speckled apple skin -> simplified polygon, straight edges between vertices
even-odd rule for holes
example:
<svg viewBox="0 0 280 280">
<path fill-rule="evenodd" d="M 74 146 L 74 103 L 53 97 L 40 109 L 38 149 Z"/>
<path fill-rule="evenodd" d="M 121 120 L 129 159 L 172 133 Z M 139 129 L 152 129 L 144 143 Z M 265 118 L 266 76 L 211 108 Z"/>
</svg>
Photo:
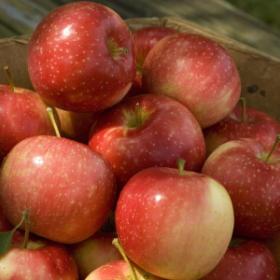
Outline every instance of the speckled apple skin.
<svg viewBox="0 0 280 280">
<path fill-rule="evenodd" d="M 74 261 L 66 250 L 60 247 L 48 245 L 41 248 L 33 249 L 29 249 L 13 248 L 5 254 L 0 256 L 0 279 L 3 280 L 73 280 L 78 280 L 78 274 L 76 265 Z"/>
<path fill-rule="evenodd" d="M 209 177 L 198 173 L 187 171 L 181 176 L 176 169 L 160 167 L 155 167 L 141 171 L 131 178 L 121 192 L 116 209 L 116 228 L 120 242 L 129 258 L 140 267 L 149 272 L 165 279 L 182 279 L 195 280 L 206 275 L 215 267 L 226 251 L 232 235 L 233 227 L 233 208 L 229 195 L 220 184 Z"/>
<path fill-rule="evenodd" d="M 38 136 L 23 140 L 10 152 L 1 170 L 0 185 L 0 202 L 7 218 L 14 225 L 18 224 L 25 209 L 29 211 L 31 226 L 31 232 L 35 233 L 48 239 L 64 243 L 74 243 L 86 239 L 97 231 L 105 221 L 111 209 L 115 196 L 115 183 L 114 176 L 110 167 L 99 155 L 92 151 L 85 145 L 63 138 L 52 136 Z"/>
<path fill-rule="evenodd" d="M 209 154 L 215 150 L 219 146 L 226 142 L 233 140 L 237 140 L 241 138 L 253 138 L 257 140 L 268 149 L 271 148 L 276 138 L 277 134 L 280 134 L 280 123 L 276 120 L 271 117 L 267 114 L 256 109 L 247 107 L 246 110 L 246 119 L 244 122 L 242 119 L 242 108 L 239 104 L 230 115 L 218 123 L 204 130 L 204 132 L 207 150 L 207 154 Z"/>
<path fill-rule="evenodd" d="M 221 120 L 232 111 L 239 99 L 241 89 L 239 73 L 233 60 L 226 51 L 226 50 L 213 41 L 199 35 L 182 33 L 167 37 L 158 42 L 148 54 L 144 62 L 143 69 L 143 87 L 146 92 L 169 96 L 179 101 L 189 108 L 203 128 L 207 127 Z"/>
<path fill-rule="evenodd" d="M 228 142 L 218 147 L 207 159 L 203 167 L 202 172 L 212 177 L 221 183 L 228 191 L 233 202 L 235 217 L 235 232 L 237 236 L 242 236 L 252 238 L 268 238 L 280 231 L 280 153 L 274 152 L 268 164 L 263 160 L 269 151 L 265 148 L 254 139 L 242 139 Z"/>
<path fill-rule="evenodd" d="M 132 42 L 132 36 L 125 22 L 112 10 L 100 4 L 84 1 L 71 3 L 58 8 L 45 17 L 35 30 L 31 38 L 28 51 L 28 68 L 31 80 L 34 87 L 47 103 L 66 110 L 82 112 L 93 112 L 102 110 L 111 106 L 121 100 L 129 90 L 135 75 L 135 67 L 134 52 Z M 118 57 L 113 56 L 108 45 L 112 39 L 119 47 L 125 49 Z"/>
<path fill-rule="evenodd" d="M 177 159 L 181 158 L 186 161 L 186 169 L 193 170 L 200 170 L 205 159 L 205 143 L 201 129 L 197 121 L 188 109 L 178 102 L 167 97 L 147 94 L 146 95 L 136 96 L 128 98 L 122 103 L 117 105 L 111 110 L 106 112 L 101 116 L 90 138 L 89 145 L 93 150 L 101 154 L 104 158 L 110 162 L 117 179 L 120 186 L 127 182 L 129 178 L 139 171 L 147 167 L 158 166 L 177 167 Z M 127 130 L 125 123 L 123 112 L 135 110 L 137 105 L 151 114 L 142 127 Z"/>
<path fill-rule="evenodd" d="M 210 274 L 203 278 L 203 280 L 269 280 L 279 280 L 279 274 L 276 262 L 272 254 L 266 246 L 258 242 L 252 241 L 247 241 L 237 247 L 229 248 L 224 256 L 220 262 L 214 270 Z"/>
<path fill-rule="evenodd" d="M 128 280 L 132 279 L 131 272 L 128 263 L 123 260 L 120 260 L 116 261 L 110 262 L 100 267 L 93 271 L 87 276 L 85 280 Z M 135 269 L 137 277 L 138 280 L 160 280 L 160 278 L 154 276 L 142 271 L 137 268 L 138 269 Z"/>
<path fill-rule="evenodd" d="M 17 143 L 26 138 L 37 135 L 53 135 L 54 131 L 47 114 L 45 105 L 38 94 L 30 90 L 15 87 L 14 92 L 9 85 L 0 85 L 0 154 L 0 158 L 8 153 Z"/>
</svg>

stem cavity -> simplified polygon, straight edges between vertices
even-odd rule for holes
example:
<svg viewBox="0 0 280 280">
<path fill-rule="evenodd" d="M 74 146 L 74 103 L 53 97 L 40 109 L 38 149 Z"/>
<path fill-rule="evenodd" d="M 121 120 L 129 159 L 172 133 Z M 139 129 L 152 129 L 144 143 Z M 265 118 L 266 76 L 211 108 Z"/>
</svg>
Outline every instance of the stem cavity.
<svg viewBox="0 0 280 280">
<path fill-rule="evenodd" d="M 123 47 L 120 47 L 116 41 L 114 39 L 110 38 L 107 42 L 107 47 L 109 52 L 114 60 L 118 60 L 121 56 L 126 55 L 128 53 L 128 49 Z"/>
</svg>

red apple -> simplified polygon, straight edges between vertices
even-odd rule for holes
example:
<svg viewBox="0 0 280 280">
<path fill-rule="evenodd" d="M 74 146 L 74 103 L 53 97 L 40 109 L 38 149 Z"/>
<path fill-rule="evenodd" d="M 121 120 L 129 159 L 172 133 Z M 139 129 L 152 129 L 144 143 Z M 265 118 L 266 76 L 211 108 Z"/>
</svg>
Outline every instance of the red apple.
<svg viewBox="0 0 280 280">
<path fill-rule="evenodd" d="M 247 107 L 245 111 L 239 104 L 230 115 L 218 123 L 206 129 L 204 132 L 206 142 L 207 152 L 209 154 L 215 150 L 220 145 L 231 140 L 236 140 L 242 138 L 253 138 L 257 140 L 266 147 L 269 149 L 274 142 L 276 137 L 280 132 L 280 123 L 271 117 L 267 114 L 256 109 Z"/>
<path fill-rule="evenodd" d="M 239 99 L 240 95 L 240 78 L 235 63 L 226 50 L 211 40 L 199 35 L 181 33 L 175 35 L 166 37 L 156 44 L 152 50 L 148 53 L 143 66 L 143 87 L 146 92 L 169 96 L 181 102 L 190 109 L 203 128 L 207 127 L 221 120 L 232 111 Z"/>
<path fill-rule="evenodd" d="M 85 280 L 130 280 L 134 280 L 131 274 L 132 274 L 129 265 L 123 260 L 119 260 L 117 261 L 111 262 L 104 265 L 91 272 Z M 134 268 L 136 273 L 137 277 L 138 280 L 156 280 L 160 278 L 156 277 L 155 277 L 139 269 Z"/>
<path fill-rule="evenodd" d="M 77 280 L 78 278 L 77 268 L 75 262 L 66 250 L 56 245 L 46 245 L 39 242 L 29 242 L 27 248 L 25 249 L 19 247 L 11 249 L 0 257 L 0 280 L 11 280 L 9 279 L 23 280 L 27 279 L 30 280 L 56 280 L 60 279 L 71 280 Z"/>
<path fill-rule="evenodd" d="M 14 88 L 14 91 L 9 85 L 0 85 L 0 154 L 0 158 L 5 155 L 20 141 L 28 137 L 45 134 L 49 135 L 54 134 L 54 131 L 49 120 L 46 110 L 46 107 L 37 93 L 23 88 Z"/>
<path fill-rule="evenodd" d="M 122 185 L 132 176 L 139 171 L 147 167 L 158 166 L 176 167 L 178 158 L 182 158 L 186 160 L 186 168 L 192 170 L 199 170 L 205 159 L 205 145 L 200 126 L 188 109 L 178 102 L 167 97 L 148 94 L 127 98 L 123 103 L 119 104 L 99 118 L 99 121 L 93 131 L 89 144 L 92 149 L 100 154 L 111 163 L 118 182 Z"/>
<path fill-rule="evenodd" d="M 235 217 L 235 231 L 237 235 L 252 238 L 268 238 L 280 231 L 280 153 L 276 151 L 267 159 L 270 151 L 254 139 L 241 139 L 228 142 L 220 146 L 209 156 L 204 165 L 202 171 L 220 182 L 228 191 L 233 202 Z"/>
<path fill-rule="evenodd" d="M 266 244 L 271 251 L 274 256 L 278 266 L 278 270 L 280 271 L 280 230 L 274 237 L 265 241 L 265 246 Z"/>
<path fill-rule="evenodd" d="M 252 241 L 247 241 L 235 247 L 229 248 L 224 256 L 220 262 L 214 270 L 209 274 L 202 280 L 268 280 L 278 280 L 279 276 L 277 266 L 272 254 L 267 247 L 262 244 L 258 242 Z"/>
<path fill-rule="evenodd" d="M 98 236 L 93 236 L 86 240 L 80 243 L 76 244 L 73 249 L 72 254 L 75 260 L 78 267 L 79 273 L 83 280 L 91 272 L 101 266 L 115 260 L 121 259 L 122 257 L 112 243 L 113 239 L 113 236 L 105 235 L 96 235 Z"/>
<path fill-rule="evenodd" d="M 155 44 L 163 38 L 170 35 L 174 34 L 178 31 L 164 26 L 148 26 L 150 27 L 145 27 L 135 31 L 133 34 L 134 47 L 136 60 L 137 72 L 133 85 L 130 91 L 135 94 L 145 93 L 142 91 L 142 69 L 144 61 L 149 51 L 153 48 Z"/>
<path fill-rule="evenodd" d="M 121 191 L 116 210 L 116 227 L 119 240 L 128 257 L 141 268 L 157 276 L 168 279 L 198 279 L 204 276 L 214 268 L 223 256 L 229 244 L 233 229 L 233 210 L 230 198 L 225 189 L 217 182 L 211 178 L 202 174 L 163 167 L 154 167 L 141 171 L 132 177 Z"/>
<path fill-rule="evenodd" d="M 105 221 L 113 203 L 115 192 L 115 182 L 111 168 L 101 157 L 85 145 L 68 139 L 51 136 L 38 136 L 26 139 L 16 145 L 8 155 L 1 171 L 0 182 L 0 203 L 9 221 L 14 225 L 18 224 L 24 209 L 29 211 L 32 232 L 52 240 L 64 243 L 73 243 L 81 241 L 93 235 L 102 225 Z"/>
<path fill-rule="evenodd" d="M 93 113 L 79 113 L 68 111 L 63 110 L 57 108 L 56 110 L 59 120 L 61 133 L 66 137 L 77 141 L 85 143 L 87 142 L 89 138 L 90 130 L 91 126 L 95 123 L 97 119 L 97 115 Z"/>
<path fill-rule="evenodd" d="M 84 112 L 99 111 L 109 107 L 118 102 L 123 98 L 130 88 L 135 75 L 135 64 L 132 37 L 127 25 L 114 11 L 100 4 L 83 1 L 65 5 L 56 9 L 43 19 L 33 34 L 29 45 L 28 58 L 28 68 L 31 80 L 35 88 L 47 103 L 66 110 Z"/>
</svg>

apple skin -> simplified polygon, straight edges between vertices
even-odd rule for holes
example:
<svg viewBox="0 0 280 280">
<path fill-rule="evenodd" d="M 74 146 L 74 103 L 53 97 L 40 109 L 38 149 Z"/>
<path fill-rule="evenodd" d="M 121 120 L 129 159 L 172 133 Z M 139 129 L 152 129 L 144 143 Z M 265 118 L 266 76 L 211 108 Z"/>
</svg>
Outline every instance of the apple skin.
<svg viewBox="0 0 280 280">
<path fill-rule="evenodd" d="M 226 50 L 213 41 L 200 35 L 181 33 L 166 37 L 156 44 L 148 54 L 144 62 L 143 69 L 143 87 L 146 92 L 172 97 L 187 106 L 197 119 L 203 128 L 210 126 L 226 117 L 232 111 L 239 99 L 241 90 L 240 79 L 236 66 L 232 58 L 227 54 Z"/>
<path fill-rule="evenodd" d="M 121 192 L 117 203 L 116 214 L 116 227 L 119 240 L 128 257 L 137 265 L 146 271 L 166 279 L 199 279 L 211 271 L 218 263 L 226 251 L 232 236 L 234 217 L 232 204 L 229 196 L 225 189 L 217 182 L 211 178 L 202 174 L 186 171 L 181 176 L 176 169 L 161 167 L 152 167 L 139 172 L 130 179 Z"/>
<path fill-rule="evenodd" d="M 254 139 L 241 139 L 228 142 L 218 147 L 207 159 L 203 167 L 202 172 L 212 177 L 218 181 L 226 188 L 230 195 L 233 202 L 235 217 L 235 234 L 240 237 L 257 238 L 270 238 L 280 230 L 280 153 L 275 151 L 267 164 L 264 160 L 269 151 Z"/>
<path fill-rule="evenodd" d="M 88 142 L 88 140 L 90 133 L 90 129 L 97 119 L 97 114 L 95 113 L 80 113 L 68 111 L 57 108 L 56 107 L 56 111 L 59 121 L 60 129 L 61 133 L 63 136 L 74 140 L 79 142 L 86 143 Z"/>
<path fill-rule="evenodd" d="M 0 158 L 5 156 L 17 143 L 26 138 L 37 135 L 53 135 L 54 131 L 49 120 L 45 105 L 38 94 L 30 90 L 21 88 L 15 88 L 14 92 L 9 85 L 0 85 L 0 120 L 1 118 L 0 127 Z"/>
<path fill-rule="evenodd" d="M 106 235 L 102 235 L 98 234 L 100 235 L 90 237 L 90 238 L 81 242 L 82 243 L 75 244 L 71 251 L 73 257 L 78 267 L 79 273 L 81 278 L 84 279 L 91 272 L 101 266 L 112 261 L 122 259 L 121 255 L 119 253 L 112 243 L 113 239 L 113 236 Z"/>
<path fill-rule="evenodd" d="M 222 144 L 231 140 L 236 140 L 242 138 L 253 138 L 257 140 L 266 147 L 269 148 L 273 145 L 276 137 L 280 132 L 280 123 L 274 119 L 264 112 L 260 111 L 256 109 L 247 107 L 246 110 L 246 121 L 242 121 L 242 106 L 238 105 L 236 107 L 231 114 L 218 123 L 204 130 L 204 132 L 207 150 L 207 154 L 212 153 L 216 148 Z"/>
<path fill-rule="evenodd" d="M 23 280 L 27 279 L 30 280 L 63 280 L 78 280 L 78 274 L 76 264 L 68 252 L 60 246 L 56 245 L 43 245 L 39 242 L 29 242 L 27 249 L 19 248 L 12 248 L 6 253 L 0 256 L 0 279 L 3 280 L 12 280 L 10 279 Z"/>
<path fill-rule="evenodd" d="M 128 94 L 139 94 L 144 93 L 142 87 L 142 69 L 144 61 L 149 51 L 153 48 L 156 43 L 165 37 L 177 33 L 174 29 L 163 26 L 148 26 L 150 27 L 145 27 L 137 30 L 133 32 L 133 36 L 134 46 L 136 61 L 137 69 L 135 78 L 131 89 Z"/>
<path fill-rule="evenodd" d="M 209 274 L 202 280 L 248 280 L 278 280 L 279 276 L 276 262 L 272 254 L 266 246 L 258 242 L 254 241 L 245 241 L 245 242 L 235 247 L 229 248 L 220 262 L 214 270 Z"/>
<path fill-rule="evenodd" d="M 178 158 L 186 159 L 186 169 L 193 170 L 199 170 L 204 162 L 205 156 L 205 145 L 203 135 L 200 127 L 197 121 L 188 109 L 178 102 L 167 97 L 147 94 L 128 98 L 116 106 L 99 117 L 99 121 L 93 130 L 92 134 L 89 141 L 89 146 L 95 151 L 101 154 L 111 164 L 120 187 L 127 182 L 129 178 L 142 169 L 154 166 L 176 167 Z M 137 128 L 127 129 L 125 122 L 124 111 L 133 111 L 137 107 L 150 114 L 144 124 Z"/>
<path fill-rule="evenodd" d="M 14 226 L 19 223 L 23 210 L 29 210 L 31 225 L 31 232 L 51 240 L 63 243 L 75 243 L 86 239 L 95 233 L 105 221 L 114 203 L 116 186 L 114 177 L 110 166 L 97 154 L 89 149 L 86 145 L 70 140 L 53 136 L 37 136 L 24 140 L 15 146 L 9 154 L 1 170 L 0 185 L 0 203 L 7 218 Z"/>
<path fill-rule="evenodd" d="M 265 241 L 265 245 L 268 247 L 274 256 L 278 266 L 278 270 L 280 271 L 280 232 L 278 232 L 274 237 Z"/>
<path fill-rule="evenodd" d="M 114 279 L 121 280 L 132 280 L 129 265 L 123 260 L 118 260 L 106 264 L 98 268 L 90 273 L 85 280 L 110 280 Z M 140 269 L 136 268 L 135 269 L 137 277 L 138 280 L 160 280 L 160 278 L 156 277 L 145 272 Z"/>
<path fill-rule="evenodd" d="M 112 10 L 103 5 L 86 1 L 67 4 L 56 9 L 45 17 L 36 29 L 31 38 L 28 51 L 28 70 L 33 85 L 36 90 L 48 104 L 66 110 L 81 112 L 91 112 L 100 111 L 113 105 L 121 100 L 129 90 L 135 75 L 135 60 L 131 33 L 125 22 Z"/>
</svg>

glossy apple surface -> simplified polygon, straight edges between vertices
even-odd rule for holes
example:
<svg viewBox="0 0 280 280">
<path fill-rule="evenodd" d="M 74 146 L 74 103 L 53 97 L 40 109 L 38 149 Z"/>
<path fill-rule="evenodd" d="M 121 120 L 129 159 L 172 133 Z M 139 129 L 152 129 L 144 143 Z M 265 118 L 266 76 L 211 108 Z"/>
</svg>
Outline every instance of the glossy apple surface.
<svg viewBox="0 0 280 280">
<path fill-rule="evenodd" d="M 208 155 L 215 150 L 220 145 L 231 140 L 236 140 L 242 138 L 253 138 L 257 140 L 266 147 L 270 148 L 274 142 L 276 137 L 280 132 L 280 123 L 271 117 L 267 114 L 256 109 L 247 107 L 245 113 L 245 119 L 243 116 L 243 111 L 242 106 L 238 105 L 230 115 L 218 123 L 206 129 L 204 132 L 207 150 Z"/>
<path fill-rule="evenodd" d="M 58 8 L 45 17 L 35 30 L 30 41 L 28 55 L 28 69 L 33 86 L 47 103 L 66 110 L 84 112 L 100 111 L 113 105 L 121 100 L 129 90 L 135 75 L 135 66 L 132 36 L 125 22 L 112 10 L 100 4 L 84 1 L 64 5 Z"/>
<path fill-rule="evenodd" d="M 228 142 L 218 147 L 207 159 L 203 167 L 202 172 L 212 177 L 220 182 L 228 191 L 233 202 L 235 217 L 235 233 L 239 236 L 254 238 L 270 238 L 280 230 L 280 153 L 275 151 L 271 156 L 267 163 L 265 159 L 270 151 L 253 139 L 242 139 Z"/>
<path fill-rule="evenodd" d="M 20 280 L 61 280 L 78 280 L 78 274 L 75 262 L 66 250 L 56 245 L 44 245 L 38 242 L 29 242 L 27 249 L 19 248 L 12 248 L 6 253 L 0 256 L 0 280 L 9 280 L 13 279 Z"/>
<path fill-rule="evenodd" d="M 54 134 L 54 131 L 49 120 L 46 110 L 46 106 L 42 101 L 37 93 L 23 88 L 15 88 L 14 92 L 9 85 L 0 85 L 0 154 L 0 158 L 8 153 L 17 143 L 26 138 L 37 135 L 50 135 Z"/>
<path fill-rule="evenodd" d="M 113 204 L 115 192 L 115 181 L 111 168 L 99 155 L 92 151 L 85 145 L 68 139 L 51 136 L 37 136 L 24 140 L 14 147 L 7 157 L 1 171 L 0 182 L 0 201 L 4 212 L 9 221 L 14 225 L 18 224 L 25 209 L 29 211 L 32 232 L 49 239 L 64 243 L 73 243 L 81 241 L 89 237 L 97 231 L 105 221 Z"/>
<path fill-rule="evenodd" d="M 112 243 L 114 237 L 107 235 L 102 235 L 98 234 L 100 235 L 90 237 L 90 238 L 82 242 L 75 245 L 72 251 L 72 254 L 78 267 L 79 273 L 83 280 L 89 273 L 103 265 L 104 265 L 115 260 L 122 259 L 121 255 L 119 253 L 115 247 Z"/>
<path fill-rule="evenodd" d="M 209 177 L 202 174 L 186 171 L 181 174 L 176 169 L 161 167 L 155 167 L 143 170 L 131 178 L 121 191 L 116 210 L 116 227 L 119 240 L 128 257 L 141 268 L 157 276 L 167 279 L 198 279 L 204 276 L 214 268 L 223 256 L 229 244 L 232 234 L 234 221 L 232 204 L 229 196 L 225 189 L 217 182 Z"/>
<path fill-rule="evenodd" d="M 240 78 L 235 63 L 226 50 L 213 41 L 199 35 L 181 33 L 175 35 L 166 37 L 156 44 L 152 50 L 148 53 L 143 66 L 143 87 L 146 92 L 172 97 L 187 106 L 204 128 L 210 126 L 226 117 L 233 109 L 238 101 L 240 96 Z"/>
<path fill-rule="evenodd" d="M 119 104 L 99 117 L 99 121 L 95 127 L 89 142 L 89 146 L 95 151 L 101 154 L 112 166 L 115 174 L 120 185 L 123 185 L 132 175 L 145 168 L 155 166 L 159 166 L 176 167 L 178 158 L 186 159 L 186 169 L 193 170 L 199 170 L 201 167 L 205 158 L 205 145 L 203 135 L 200 126 L 188 109 L 178 102 L 167 97 L 148 94 L 144 95 L 127 98 L 124 102 Z"/>
<path fill-rule="evenodd" d="M 276 262 L 272 254 L 268 248 L 262 244 L 258 242 L 254 241 L 245 241 L 245 242 L 235 247 L 229 248 L 218 265 L 210 274 L 203 278 L 203 280 L 270 280 L 278 280 L 279 276 L 277 267 Z"/>
</svg>

